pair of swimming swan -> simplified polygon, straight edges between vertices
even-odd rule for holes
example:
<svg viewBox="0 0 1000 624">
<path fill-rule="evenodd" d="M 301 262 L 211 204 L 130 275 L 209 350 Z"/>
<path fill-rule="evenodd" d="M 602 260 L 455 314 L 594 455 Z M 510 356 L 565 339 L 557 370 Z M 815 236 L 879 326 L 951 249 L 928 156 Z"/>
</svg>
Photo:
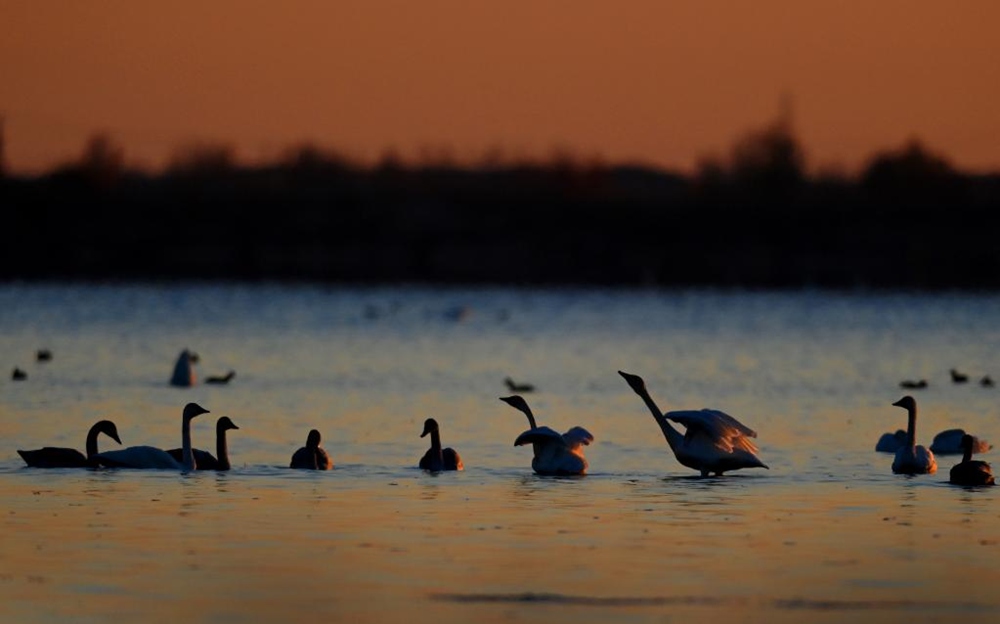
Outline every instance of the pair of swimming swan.
<svg viewBox="0 0 1000 624">
<path fill-rule="evenodd" d="M 757 456 L 757 448 L 749 438 L 756 437 L 755 432 L 727 414 L 717 410 L 687 410 L 662 413 L 646 389 L 644 380 L 640 376 L 618 371 L 627 383 L 644 401 L 664 435 L 669 446 L 681 464 L 699 471 L 704 476 L 745 468 L 759 467 L 768 468 Z M 595 438 L 585 428 L 576 426 L 562 435 L 546 426 L 539 427 L 526 401 L 519 395 L 499 398 L 526 415 L 531 428 L 516 437 L 515 445 L 532 444 L 534 453 L 531 468 L 540 475 L 585 475 L 588 464 L 583 452 L 583 447 L 593 442 Z M 671 425 L 670 420 L 686 427 L 683 434 Z"/>
<path fill-rule="evenodd" d="M 892 404 L 906 409 L 908 414 L 908 425 L 904 444 L 896 452 L 892 467 L 893 472 L 897 474 L 934 474 L 938 468 L 933 449 L 929 449 L 915 443 L 917 409 L 915 400 L 908 394 Z M 950 483 L 962 485 L 994 485 L 994 480 L 990 465 L 986 462 L 972 459 L 972 455 L 985 444 L 963 431 L 959 440 L 963 454 L 963 460 L 951 468 L 949 476 Z M 955 436 L 954 429 L 942 433 L 947 434 L 946 438 Z"/>
<path fill-rule="evenodd" d="M 98 452 L 97 437 L 101 432 L 121 444 L 117 429 L 113 422 L 106 420 L 99 421 L 93 425 L 88 433 L 86 444 L 86 456 L 74 449 L 55 447 L 50 447 L 29 451 L 17 450 L 29 466 L 46 468 L 59 467 L 115 467 L 149 469 L 200 470 L 230 470 L 226 432 L 238 428 L 227 416 L 219 417 L 216 426 L 217 457 L 208 452 L 193 448 L 191 442 L 191 422 L 195 417 L 210 411 L 194 403 L 188 403 L 182 411 L 182 447 L 166 450 L 151 446 L 133 446 L 124 449 Z"/>
</svg>

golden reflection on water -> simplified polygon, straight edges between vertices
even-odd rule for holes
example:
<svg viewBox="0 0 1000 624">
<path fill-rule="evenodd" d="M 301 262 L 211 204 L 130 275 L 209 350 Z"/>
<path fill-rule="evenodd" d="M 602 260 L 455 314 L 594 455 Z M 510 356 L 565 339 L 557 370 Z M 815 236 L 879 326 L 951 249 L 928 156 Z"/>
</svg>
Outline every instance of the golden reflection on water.
<svg viewBox="0 0 1000 624">
<path fill-rule="evenodd" d="M 513 305 L 513 320 L 497 329 L 486 313 L 455 327 L 429 324 L 423 307 L 412 313 L 414 327 L 337 325 L 339 298 L 308 300 L 276 336 L 261 330 L 258 309 L 280 320 L 288 299 L 267 291 L 244 315 L 164 329 L 140 320 L 80 330 L 72 324 L 55 350 L 55 359 L 34 384 L 3 387 L 0 427 L 10 458 L 0 460 L 0 618 L 3 622 L 208 621 L 284 622 L 311 619 L 358 622 L 745 621 L 996 621 L 1000 610 L 992 588 L 1000 581 L 997 488 L 954 488 L 945 482 L 954 457 L 941 457 L 939 474 L 910 478 L 890 474 L 891 456 L 872 452 L 878 434 L 900 427 L 905 415 L 890 403 L 899 398 L 898 377 L 927 375 L 925 349 L 943 357 L 961 346 L 970 358 L 987 363 L 991 342 L 948 328 L 976 326 L 976 318 L 915 326 L 947 328 L 921 337 L 920 350 L 884 331 L 880 305 L 818 320 L 818 328 L 801 327 L 799 299 L 750 298 L 748 332 L 712 309 L 745 310 L 745 302 L 707 294 L 695 314 L 665 298 L 598 296 L 574 322 L 572 300 L 563 308 L 542 298 L 533 317 Z M 212 409 L 212 419 L 195 423 L 195 446 L 212 450 L 211 421 L 227 414 L 241 427 L 229 437 L 233 471 L 201 474 L 139 471 L 36 470 L 24 468 L 13 450 L 55 444 L 82 448 L 86 429 L 99 417 L 114 416 L 125 444 L 179 445 L 179 410 L 188 399 Z M 620 368 L 644 374 L 654 397 L 665 409 L 715 407 L 731 412 L 759 432 L 760 455 L 772 468 L 703 479 L 677 464 L 648 412 L 614 372 Z M 504 374 L 535 381 L 542 389 L 529 399 L 541 422 L 562 431 L 578 423 L 594 433 L 588 477 L 543 479 L 530 473 L 530 452 L 512 445 L 526 423 L 499 400 Z M 944 386 L 920 395 L 922 440 L 949 426 L 966 425 L 995 440 L 995 395 Z M 241 362 L 233 385 L 180 391 L 164 385 L 178 346 L 195 346 L 207 360 Z M 428 415 L 441 422 L 443 442 L 460 450 L 467 467 L 462 473 L 428 475 L 414 468 L 428 441 L 418 436 Z M 337 468 L 321 474 L 286 469 L 291 453 L 316 426 Z M 35 347 L 36 337 L 16 330 L 0 336 L 9 352 Z M 937 321 L 967 308 L 941 310 Z"/>
</svg>

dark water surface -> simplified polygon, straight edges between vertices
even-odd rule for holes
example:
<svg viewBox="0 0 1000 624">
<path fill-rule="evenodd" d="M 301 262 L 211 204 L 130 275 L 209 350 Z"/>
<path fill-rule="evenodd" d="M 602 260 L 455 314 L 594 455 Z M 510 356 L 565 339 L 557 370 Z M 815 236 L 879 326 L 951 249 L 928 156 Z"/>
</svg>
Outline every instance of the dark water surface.
<svg viewBox="0 0 1000 624">
<path fill-rule="evenodd" d="M 998 390 L 978 386 L 979 376 L 1000 377 L 1000 296 L 679 291 L 357 289 L 263 286 L 7 286 L 0 287 L 0 349 L 8 371 L 0 385 L 0 432 L 7 448 L 0 456 L 0 619 L 13 622 L 194 621 L 528 621 L 955 621 L 996 621 L 1000 614 L 996 489 L 951 487 L 946 477 L 957 456 L 938 456 L 939 473 L 911 478 L 891 474 L 892 456 L 872 452 L 879 434 L 905 426 L 906 413 L 890 404 L 902 396 L 899 380 L 926 378 L 931 387 L 913 392 L 920 409 L 918 439 L 926 445 L 937 431 L 961 426 L 991 441 L 1000 440 Z M 212 411 L 194 421 L 194 446 L 214 450 L 214 418 L 227 414 L 241 428 L 228 434 L 233 469 L 227 473 L 26 468 L 15 450 L 54 445 L 83 449 L 86 430 L 99 418 L 115 420 L 124 445 L 180 446 L 180 409 L 192 400 Z M 703 479 L 675 461 L 654 421 L 616 371 L 640 373 L 662 409 L 717 407 L 757 430 L 761 457 L 770 467 Z M 561 431 L 580 424 L 596 436 L 587 453 L 592 472 L 583 478 L 544 478 L 531 474 L 531 449 L 512 445 L 527 421 L 502 401 L 505 375 L 537 385 L 527 397 L 540 422 Z M 444 442 L 462 452 L 464 472 L 432 475 L 415 468 L 428 442 L 419 437 L 425 417 L 439 420 Z M 311 427 L 319 429 L 336 468 L 322 473 L 291 471 L 286 464 Z M 238 371 L 230 385 L 172 388 L 166 382 L 182 348 L 199 353 L 199 377 Z M 947 375 L 952 366 L 970 373 L 972 383 L 953 386 Z M 52 362 L 34 362 L 37 348 L 52 349 Z M 27 381 L 10 380 L 14 365 L 28 371 Z"/>
</svg>

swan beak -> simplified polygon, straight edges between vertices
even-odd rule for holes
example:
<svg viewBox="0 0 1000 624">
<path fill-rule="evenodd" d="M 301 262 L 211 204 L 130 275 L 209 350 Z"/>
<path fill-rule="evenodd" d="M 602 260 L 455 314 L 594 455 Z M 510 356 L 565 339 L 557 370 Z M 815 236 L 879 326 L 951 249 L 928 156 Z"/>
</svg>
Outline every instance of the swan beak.
<svg viewBox="0 0 1000 624">
<path fill-rule="evenodd" d="M 422 433 L 420 435 L 421 438 L 425 437 L 430 431 L 429 427 L 425 426 Z"/>
</svg>

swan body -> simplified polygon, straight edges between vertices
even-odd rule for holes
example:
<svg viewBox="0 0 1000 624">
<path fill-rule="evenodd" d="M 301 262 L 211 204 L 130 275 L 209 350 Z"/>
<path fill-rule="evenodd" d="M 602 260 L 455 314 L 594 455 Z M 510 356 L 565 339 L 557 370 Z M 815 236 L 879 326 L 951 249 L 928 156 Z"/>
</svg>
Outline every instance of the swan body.
<svg viewBox="0 0 1000 624">
<path fill-rule="evenodd" d="M 333 463 L 325 449 L 321 448 L 321 434 L 317 429 L 311 429 L 307 437 L 307 441 L 305 446 L 300 448 L 293 453 L 290 464 L 290 468 L 299 469 L 328 470 L 333 468 Z"/>
<path fill-rule="evenodd" d="M 916 418 L 917 412 L 915 400 L 910 395 L 906 395 L 891 405 L 905 408 L 908 413 L 908 425 L 905 442 L 897 451 L 892 466 L 893 473 L 900 474 L 934 474 L 938 468 L 933 452 L 921 445 L 916 445 L 915 441 L 916 431 Z"/>
<path fill-rule="evenodd" d="M 192 449 L 194 456 L 196 470 L 208 470 L 225 471 L 231 468 L 229 458 L 226 431 L 231 430 L 236 430 L 240 428 L 234 424 L 228 416 L 222 416 L 216 422 L 216 447 L 217 457 L 206 451 L 199 449 Z M 176 448 L 166 451 L 178 462 L 183 462 L 183 448 Z"/>
<path fill-rule="evenodd" d="M 75 449 L 58 447 L 46 447 L 34 450 L 17 450 L 18 454 L 22 457 L 28 466 L 40 468 L 87 467 L 97 467 L 95 457 L 98 453 L 97 436 L 103 433 L 121 445 L 121 441 L 115 425 L 111 420 L 101 420 L 94 424 L 88 432 L 85 445 L 86 455 Z"/>
<path fill-rule="evenodd" d="M 987 462 L 971 459 L 974 451 L 975 443 L 973 436 L 966 434 L 962 437 L 963 453 L 963 460 L 950 469 L 950 483 L 962 485 L 994 485 L 995 482 L 991 467 Z"/>
<path fill-rule="evenodd" d="M 533 450 L 532 468 L 538 475 L 585 475 L 589 464 L 584 456 L 583 447 L 593 442 L 595 437 L 582 427 L 576 425 L 563 435 L 546 426 L 537 426 L 532 412 L 526 401 L 519 394 L 507 397 L 500 397 L 500 399 L 525 414 L 529 421 L 530 429 L 521 433 L 514 441 L 515 447 L 531 443 Z"/>
<path fill-rule="evenodd" d="M 884 433 L 878 441 L 875 447 L 875 451 L 880 452 L 894 453 L 906 443 L 906 431 L 899 429 L 892 433 Z"/>
<path fill-rule="evenodd" d="M 188 349 L 184 349 L 179 356 L 175 364 L 170 383 L 171 385 L 181 387 L 189 387 L 196 384 L 196 377 L 193 365 L 196 359 Z"/>
<path fill-rule="evenodd" d="M 751 439 L 757 436 L 755 432 L 724 412 L 709 409 L 673 411 L 664 414 L 652 400 L 641 377 L 620 371 L 619 373 L 644 402 L 659 426 L 675 456 L 682 465 L 700 471 L 702 476 L 718 475 L 738 469 L 759 467 L 769 469 L 757 455 L 757 448 Z M 682 434 L 671 425 L 670 421 L 680 423 L 687 430 Z"/>
<path fill-rule="evenodd" d="M 153 446 L 135 446 L 124 449 L 100 453 L 95 456 L 100 466 L 126 468 L 155 469 L 196 470 L 196 462 L 191 443 L 191 422 L 196 416 L 210 412 L 196 403 L 188 403 L 184 408 L 182 415 L 182 457 L 180 461 L 171 456 L 169 452 Z"/>
<path fill-rule="evenodd" d="M 957 428 L 942 431 L 937 434 L 932 441 L 930 449 L 933 453 L 942 455 L 953 454 L 964 454 L 964 444 L 963 440 L 966 434 L 965 430 Z M 988 442 L 975 436 L 970 436 L 972 439 L 972 448 L 973 452 L 978 454 L 987 452 L 993 447 Z"/>
<path fill-rule="evenodd" d="M 456 450 L 450 447 L 442 448 L 440 439 L 439 426 L 436 420 L 428 417 L 425 422 L 423 431 L 419 437 L 431 436 L 431 446 L 420 459 L 419 468 L 433 472 L 456 470 L 464 470 L 464 465 L 460 456 Z"/>
</svg>

